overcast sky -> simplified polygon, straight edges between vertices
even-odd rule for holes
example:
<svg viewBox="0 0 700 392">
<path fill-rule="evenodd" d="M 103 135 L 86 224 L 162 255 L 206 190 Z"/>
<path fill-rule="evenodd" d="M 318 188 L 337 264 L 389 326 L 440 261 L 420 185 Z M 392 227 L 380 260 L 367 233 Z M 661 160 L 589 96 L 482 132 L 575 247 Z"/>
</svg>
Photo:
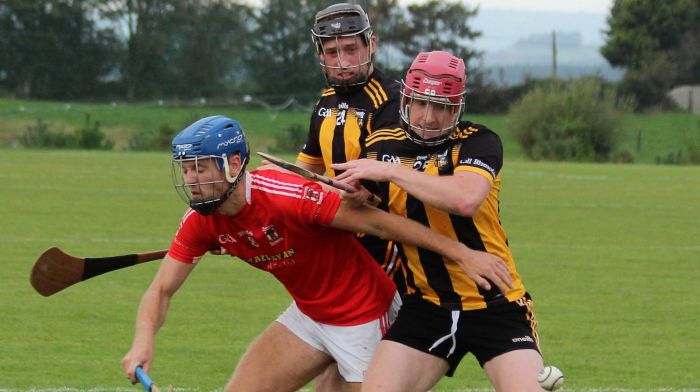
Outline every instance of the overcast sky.
<svg viewBox="0 0 700 392">
<path fill-rule="evenodd" d="M 481 5 L 481 9 L 521 10 L 562 12 L 575 12 L 598 13 L 608 14 L 614 0 L 460 0 L 464 3 L 471 6 Z M 405 4 L 426 2 L 423 0 L 400 0 L 400 3 Z"/>
<path fill-rule="evenodd" d="M 535 34 L 550 33 L 554 30 L 561 32 L 575 32 L 580 33 L 585 45 L 600 46 L 603 42 L 602 30 L 607 27 L 606 18 L 609 14 L 614 0 L 459 0 L 470 7 L 480 6 L 480 12 L 470 23 L 472 27 L 481 32 L 482 36 L 473 43 L 479 50 L 493 51 L 510 46 L 520 39 Z M 428 0 L 398 0 L 403 5 L 426 2 Z"/>
</svg>

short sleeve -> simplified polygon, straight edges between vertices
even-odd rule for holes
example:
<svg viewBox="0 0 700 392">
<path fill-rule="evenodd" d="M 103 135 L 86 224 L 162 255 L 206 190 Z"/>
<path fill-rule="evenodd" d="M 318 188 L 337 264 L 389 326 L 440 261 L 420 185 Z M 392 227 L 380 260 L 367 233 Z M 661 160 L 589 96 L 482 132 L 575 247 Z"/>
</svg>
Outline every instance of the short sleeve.
<svg viewBox="0 0 700 392">
<path fill-rule="evenodd" d="M 503 161 L 503 151 L 502 144 L 498 135 L 487 129 L 483 129 L 469 135 L 468 137 L 461 139 L 457 139 L 456 146 L 458 149 L 457 160 L 455 166 L 455 172 L 460 171 L 470 171 L 484 176 L 492 184 L 501 170 Z"/>
<path fill-rule="evenodd" d="M 332 191 L 325 191 L 319 183 L 309 182 L 304 185 L 302 199 L 299 210 L 301 219 L 311 225 L 319 225 L 328 226 L 332 221 L 339 207 L 341 200 L 340 195 Z"/>
<path fill-rule="evenodd" d="M 325 164 L 322 158 L 322 152 L 319 139 L 320 126 L 316 114 L 318 111 L 318 102 L 310 119 L 309 128 L 307 136 L 307 140 L 297 157 L 298 161 L 313 165 Z"/>
<path fill-rule="evenodd" d="M 306 180 L 295 174 L 273 170 L 259 169 L 252 172 L 255 176 L 254 181 L 272 181 L 283 186 L 284 190 L 283 194 L 277 195 L 268 192 L 266 208 L 273 208 L 276 215 L 295 224 L 307 226 L 328 225 L 333 219 L 342 199 L 336 192 L 324 190 L 321 184 Z"/>
<path fill-rule="evenodd" d="M 189 209 L 182 218 L 180 226 L 171 244 L 168 255 L 178 261 L 189 264 L 195 264 L 208 250 L 217 245 L 217 242 L 207 234 L 208 232 L 204 224 L 204 217 L 193 210 Z"/>
</svg>

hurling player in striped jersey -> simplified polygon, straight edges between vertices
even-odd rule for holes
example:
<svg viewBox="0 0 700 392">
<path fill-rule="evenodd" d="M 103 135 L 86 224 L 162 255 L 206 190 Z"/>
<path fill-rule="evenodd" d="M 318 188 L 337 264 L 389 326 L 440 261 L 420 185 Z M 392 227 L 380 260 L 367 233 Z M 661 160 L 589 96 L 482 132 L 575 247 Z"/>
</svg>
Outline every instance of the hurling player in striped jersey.
<svg viewBox="0 0 700 392">
<path fill-rule="evenodd" d="M 386 77 L 373 63 L 373 57 L 376 50 L 377 38 L 373 32 L 368 16 L 359 4 L 336 3 L 316 13 L 312 30 L 312 38 L 315 45 L 320 66 L 327 84 L 314 108 L 311 116 L 307 140 L 297 157 L 297 165 L 318 174 L 326 173 L 332 177 L 338 174 L 329 166 L 333 163 L 341 163 L 358 158 L 363 150 L 367 136 L 375 129 L 399 126 L 399 95 L 398 83 Z M 396 249 L 393 243 L 366 235 L 359 235 L 360 240 L 389 276 L 396 276 L 395 283 L 402 285 L 398 288 L 403 293 L 403 281 Z"/>
<path fill-rule="evenodd" d="M 375 130 L 399 125 L 399 85 L 376 67 L 373 60 L 377 47 L 377 38 L 374 34 L 368 15 L 359 4 L 337 3 L 320 10 L 315 16 L 311 32 L 320 67 L 327 84 L 313 110 L 310 119 L 307 141 L 298 155 L 296 164 L 316 173 L 334 176 L 338 174 L 329 166 L 333 163 L 341 163 L 358 158 L 364 148 L 366 137 Z M 361 233 L 357 237 L 397 285 L 400 294 L 406 292 L 398 250 L 394 243 Z M 315 380 L 316 392 L 340 392 L 343 388 L 342 379 L 335 368 L 331 367 Z"/>
<path fill-rule="evenodd" d="M 407 292 L 396 320 L 379 345 L 366 376 L 363 390 L 388 392 L 427 391 L 445 375 L 452 376 L 464 356 L 469 353 L 474 355 L 497 391 L 528 392 L 543 391 L 537 379 L 543 367 L 532 301 L 517 270 L 499 215 L 499 197 L 503 151 L 499 136 L 485 126 L 459 120 L 464 109 L 467 74 L 463 60 L 445 51 L 419 52 L 408 70 L 401 93 L 401 127 L 376 130 L 366 140 L 366 158 L 331 167 L 344 172 L 335 179 L 354 184 L 360 181 L 372 181 L 384 202 L 383 208 L 421 223 L 470 247 L 497 255 L 506 262 L 513 283 L 505 293 L 494 287 L 489 291 L 473 280 L 460 264 L 435 252 L 405 243 L 398 244 L 406 268 Z"/>
<path fill-rule="evenodd" d="M 377 45 L 377 38 L 373 33 L 368 16 L 359 4 L 337 3 L 317 12 L 311 32 L 319 62 L 327 87 L 323 90 L 311 116 L 307 141 L 297 158 L 297 164 L 319 174 L 337 175 L 330 165 L 356 159 L 362 151 L 366 137 L 374 130 L 399 125 L 399 84 L 385 76 L 372 62 Z"/>
<path fill-rule="evenodd" d="M 370 359 L 381 337 L 391 324 L 401 303 L 394 284 L 352 234 L 359 231 L 430 249 L 458 262 L 486 291 L 495 288 L 507 291 L 512 283 L 504 261 L 485 252 L 474 251 L 417 223 L 370 206 L 347 205 L 338 194 L 294 174 L 268 169 L 245 171 L 249 156 L 248 145 L 242 129 L 236 121 L 224 116 L 213 116 L 199 120 L 183 130 L 173 140 L 173 177 L 177 191 L 189 205 L 167 254 L 140 304 L 132 347 L 121 362 L 128 379 L 134 381 L 134 369 L 140 365 L 148 372 L 153 359 L 156 333 L 165 321 L 171 299 L 207 251 L 219 247 L 251 266 L 271 273 L 290 292 L 293 302 L 250 346 L 238 363 L 225 391 L 292 391 L 300 389 L 335 361 L 350 390 L 359 390 Z"/>
</svg>

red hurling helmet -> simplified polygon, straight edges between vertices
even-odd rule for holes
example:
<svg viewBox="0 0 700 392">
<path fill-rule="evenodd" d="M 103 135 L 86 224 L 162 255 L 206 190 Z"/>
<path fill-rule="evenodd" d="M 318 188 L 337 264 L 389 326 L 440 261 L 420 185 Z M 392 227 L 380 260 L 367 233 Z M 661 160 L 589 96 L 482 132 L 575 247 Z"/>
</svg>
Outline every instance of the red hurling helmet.
<svg viewBox="0 0 700 392">
<path fill-rule="evenodd" d="M 436 145 L 445 141 L 456 126 L 464 109 L 466 84 L 466 67 L 463 60 L 445 51 L 420 52 L 412 63 L 402 84 L 401 119 L 406 124 L 405 129 L 408 137 L 416 143 L 427 145 Z M 411 108 L 414 104 L 419 104 L 428 108 L 423 111 L 424 115 L 417 115 L 411 116 Z M 440 117 L 432 122 L 432 117 Z"/>
</svg>

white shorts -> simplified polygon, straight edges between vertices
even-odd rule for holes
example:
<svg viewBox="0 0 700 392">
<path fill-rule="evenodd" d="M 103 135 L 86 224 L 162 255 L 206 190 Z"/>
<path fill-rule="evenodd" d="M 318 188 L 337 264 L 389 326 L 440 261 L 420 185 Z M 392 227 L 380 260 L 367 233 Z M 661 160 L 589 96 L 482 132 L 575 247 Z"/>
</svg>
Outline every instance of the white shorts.
<svg viewBox="0 0 700 392">
<path fill-rule="evenodd" d="M 277 322 L 281 323 L 302 340 L 318 350 L 327 354 L 337 362 L 340 373 L 347 382 L 362 382 L 364 373 L 375 350 L 383 335 L 395 319 L 401 304 L 400 294 L 396 293 L 389 309 L 385 315 L 367 323 L 354 326 L 336 326 L 319 323 L 302 313 L 294 302 L 277 318 Z"/>
</svg>

